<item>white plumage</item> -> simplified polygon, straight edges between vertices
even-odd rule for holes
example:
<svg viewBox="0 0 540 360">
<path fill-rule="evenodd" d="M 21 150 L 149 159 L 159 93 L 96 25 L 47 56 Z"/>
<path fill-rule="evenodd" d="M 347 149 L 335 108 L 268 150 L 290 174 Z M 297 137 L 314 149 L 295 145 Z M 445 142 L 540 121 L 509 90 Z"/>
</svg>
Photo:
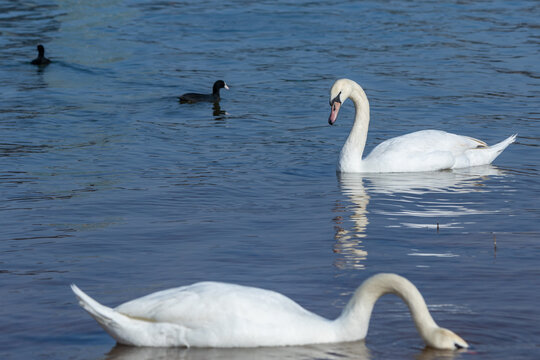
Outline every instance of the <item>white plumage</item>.
<svg viewBox="0 0 540 360">
<path fill-rule="evenodd" d="M 332 109 L 328 122 L 332 124 L 336 121 L 341 104 L 349 97 L 354 103 L 356 110 L 355 119 L 352 129 L 341 151 L 338 166 L 338 172 L 413 172 L 463 168 L 490 164 L 508 145 L 515 141 L 516 135 L 511 136 L 499 143 L 489 147 L 485 142 L 471 137 L 459 135 L 437 130 L 423 130 L 396 137 L 385 141 L 375 147 L 369 155 L 362 159 L 367 136 L 370 117 L 369 103 L 364 91 L 356 82 L 348 79 L 340 79 L 335 82 L 330 93 L 330 101 Z"/>
<path fill-rule="evenodd" d="M 394 274 L 380 274 L 367 279 L 355 293 L 340 317 L 332 321 L 308 311 L 292 300 L 274 291 L 232 284 L 213 282 L 204 282 L 154 293 L 125 303 L 113 309 L 99 304 L 73 284 L 72 289 L 78 298 L 81 306 L 118 342 L 127 345 L 165 347 L 177 346 L 194 347 L 249 347 L 299 345 L 361 340 L 366 336 L 373 306 L 379 297 L 387 293 L 397 294 L 407 303 L 418 330 L 427 345 L 437 348 L 452 349 L 467 347 L 467 343 L 451 331 L 438 327 L 433 320 L 421 295 L 414 285 L 404 278 Z"/>
</svg>

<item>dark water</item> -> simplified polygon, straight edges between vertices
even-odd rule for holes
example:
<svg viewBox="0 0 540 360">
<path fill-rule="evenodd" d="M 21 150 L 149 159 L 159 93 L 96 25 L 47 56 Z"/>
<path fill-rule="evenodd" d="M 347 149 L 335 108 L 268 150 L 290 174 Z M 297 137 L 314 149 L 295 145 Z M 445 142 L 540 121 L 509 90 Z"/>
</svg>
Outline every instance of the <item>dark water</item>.
<svg viewBox="0 0 540 360">
<path fill-rule="evenodd" d="M 23 2 L 0 1 L 0 306 L 0 357 L 7 359 L 69 359 L 242 358 L 487 359 L 534 359 L 540 350 L 540 211 L 539 148 L 540 6 L 537 1 L 435 2 L 219 2 L 91 1 Z M 153 291 L 203 280 L 220 280 L 269 288 L 285 293 L 312 311 L 335 318 L 354 289 L 370 274 L 394 271 L 410 278 L 421 289 L 438 323 L 462 335 L 475 349 L 461 354 L 425 350 L 403 304 L 396 297 L 385 297 L 377 304 L 366 343 L 252 350 L 138 349 L 120 347 L 77 305 L 68 285 L 74 282 L 104 304 L 112 306 Z M 519 138 L 489 167 L 449 172 L 336 177 L 336 158 L 352 124 L 353 106 L 347 102 L 336 126 L 328 127 L 328 90 L 336 78 L 353 78 L 365 88 L 373 110 L 367 150 L 386 138 L 431 127 L 473 136 L 492 144 L 516 132 Z M 222 77 L 232 88 L 223 92 L 219 110 L 207 104 L 180 105 L 175 97 L 186 91 L 210 91 L 212 82 Z M 53 63 L 44 69 L 28 65 L 41 42 Z"/>
</svg>

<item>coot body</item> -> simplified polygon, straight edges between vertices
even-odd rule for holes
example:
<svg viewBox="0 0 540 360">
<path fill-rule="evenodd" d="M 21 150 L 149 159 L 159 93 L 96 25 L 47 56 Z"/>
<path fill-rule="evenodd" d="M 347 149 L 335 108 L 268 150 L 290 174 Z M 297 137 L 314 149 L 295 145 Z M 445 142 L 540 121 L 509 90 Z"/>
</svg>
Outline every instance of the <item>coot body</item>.
<svg viewBox="0 0 540 360">
<path fill-rule="evenodd" d="M 37 45 L 38 55 L 38 57 L 31 61 L 31 64 L 36 65 L 47 65 L 51 63 L 51 61 L 47 58 L 44 56 L 45 50 L 43 46 L 44 45 L 39 44 L 41 45 Z"/>
<path fill-rule="evenodd" d="M 228 85 L 222 80 L 219 80 L 214 83 L 213 88 L 212 94 L 188 93 L 186 93 L 180 96 L 179 99 L 181 103 L 188 103 L 207 102 L 211 102 L 216 103 L 220 101 L 220 89 L 222 88 L 229 89 Z"/>
</svg>

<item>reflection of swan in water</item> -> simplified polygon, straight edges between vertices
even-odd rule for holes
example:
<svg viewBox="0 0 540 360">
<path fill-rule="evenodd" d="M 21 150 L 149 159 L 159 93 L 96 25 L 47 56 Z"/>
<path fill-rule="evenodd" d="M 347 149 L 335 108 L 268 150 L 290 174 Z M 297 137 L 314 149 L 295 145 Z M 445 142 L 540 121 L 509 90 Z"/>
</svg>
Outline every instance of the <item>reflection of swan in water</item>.
<svg viewBox="0 0 540 360">
<path fill-rule="evenodd" d="M 396 223 L 391 226 L 422 227 L 455 227 L 457 223 L 439 224 L 439 218 L 454 217 L 469 214 L 477 214 L 482 211 L 467 208 L 463 202 L 455 203 L 444 202 L 441 198 L 438 202 L 425 201 L 420 197 L 427 193 L 448 194 L 456 193 L 461 194 L 485 191 L 482 183 L 491 176 L 503 175 L 502 171 L 490 165 L 456 170 L 434 172 L 412 173 L 378 173 L 374 174 L 338 173 L 338 179 L 342 192 L 351 203 L 340 206 L 350 213 L 349 218 L 335 217 L 336 228 L 334 252 L 341 254 L 341 258 L 336 261 L 336 265 L 340 268 L 364 268 L 363 262 L 367 259 L 367 252 L 363 247 L 362 239 L 366 236 L 366 230 L 369 223 L 367 206 L 372 195 L 379 194 L 390 196 L 392 210 L 382 209 L 379 204 L 376 209 L 371 209 L 377 213 L 393 217 L 400 216 L 413 216 L 423 218 L 434 218 L 438 220 L 428 220 L 429 224 Z M 485 210 L 481 213 L 491 212 L 495 210 Z M 351 220 L 352 226 L 345 225 Z M 402 194 L 400 198 L 395 197 Z"/>
<path fill-rule="evenodd" d="M 287 360 L 308 360 L 317 359 L 340 360 L 346 359 L 365 360 L 370 360 L 374 358 L 363 341 L 332 344 L 320 344 L 301 346 L 278 347 L 217 349 L 213 348 L 167 348 L 135 347 L 120 345 L 114 346 L 105 357 L 106 360 L 154 360 L 158 359 L 175 360 L 272 360 L 280 359 Z M 419 360 L 431 360 L 440 359 L 453 360 L 461 351 L 438 350 L 426 347 L 414 357 Z"/>
<path fill-rule="evenodd" d="M 490 165 L 485 166 L 449 171 L 415 174 L 406 174 L 406 176 L 398 177 L 394 174 L 367 176 L 363 178 L 367 180 L 366 191 L 373 194 L 378 193 L 390 198 L 391 202 L 386 204 L 382 203 L 376 213 L 390 217 L 399 217 L 403 219 L 390 226 L 395 227 L 424 228 L 462 228 L 464 223 L 457 218 L 467 216 L 465 221 L 473 220 L 467 215 L 480 215 L 496 213 L 501 211 L 497 208 L 482 206 L 477 200 L 476 194 L 494 190 L 483 185 L 492 176 L 503 175 L 502 171 Z"/>
<path fill-rule="evenodd" d="M 357 174 L 338 174 L 340 184 L 343 194 L 347 195 L 352 203 L 352 206 L 345 206 L 346 210 L 351 212 L 350 219 L 352 223 L 351 229 L 347 229 L 345 225 L 348 221 L 338 217 L 334 218 L 336 231 L 335 238 L 334 252 L 341 254 L 342 257 L 336 261 L 337 268 L 351 268 L 362 269 L 365 267 L 363 263 L 366 259 L 368 254 L 363 248 L 362 239 L 366 236 L 365 231 L 369 223 L 367 215 L 368 212 L 367 207 L 370 198 L 365 190 L 361 176 L 347 176 L 349 175 L 359 175 Z M 343 175 L 347 177 L 347 181 L 340 180 Z"/>
<path fill-rule="evenodd" d="M 420 360 L 450 360 L 455 359 L 458 354 L 468 351 L 465 349 L 454 351 L 448 351 L 429 348 L 424 348 L 424 350 L 420 353 L 415 356 L 415 359 Z"/>
<path fill-rule="evenodd" d="M 106 356 L 106 360 L 152 360 L 156 359 L 179 360 L 248 360 L 285 359 L 297 360 L 308 359 L 348 359 L 368 360 L 372 358 L 363 340 L 356 342 L 351 342 L 332 344 L 321 344 L 301 346 L 279 347 L 245 348 L 225 348 L 221 349 L 209 348 L 166 348 L 134 347 L 118 345 L 113 348 Z"/>
<path fill-rule="evenodd" d="M 483 191 L 482 184 L 489 176 L 503 175 L 503 171 L 491 165 L 473 167 L 444 171 L 432 172 L 373 174 L 340 174 L 340 182 L 347 184 L 358 184 L 360 178 L 366 179 L 369 183 L 367 191 L 371 193 L 379 193 L 392 194 L 399 193 L 419 195 L 430 192 L 445 193 L 466 193 Z"/>
</svg>

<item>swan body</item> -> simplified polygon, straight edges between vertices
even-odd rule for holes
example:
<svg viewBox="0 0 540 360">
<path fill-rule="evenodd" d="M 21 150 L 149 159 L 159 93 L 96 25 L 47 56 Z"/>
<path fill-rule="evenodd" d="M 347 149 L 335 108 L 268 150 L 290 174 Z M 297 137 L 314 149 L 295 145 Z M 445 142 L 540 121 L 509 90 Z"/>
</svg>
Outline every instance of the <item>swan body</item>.
<svg viewBox="0 0 540 360">
<path fill-rule="evenodd" d="M 352 172 L 357 173 L 366 172 L 413 172 L 463 168 L 490 164 L 508 145 L 515 141 L 516 135 L 511 136 L 504 140 L 492 146 L 488 146 L 485 142 L 471 137 L 459 135 L 437 130 L 423 130 L 396 137 L 385 141 L 376 146 L 369 155 L 362 159 L 367 136 L 370 117 L 369 104 L 367 97 L 363 89 L 354 81 L 347 79 L 340 79 L 335 82 L 330 91 L 330 104 L 332 109 L 329 119 L 331 126 L 336 121 L 340 107 L 348 97 L 354 102 L 356 112 L 354 124 L 348 137 L 341 151 L 337 169 L 340 172 Z"/>
<path fill-rule="evenodd" d="M 397 294 L 407 303 L 419 333 L 428 346 L 440 349 L 455 349 L 469 347 L 465 341 L 449 330 L 438 327 L 429 312 L 422 296 L 415 286 L 403 277 L 393 274 L 378 274 L 366 280 L 356 291 L 339 318 L 332 321 L 308 311 L 286 296 L 273 291 L 239 285 L 215 282 L 204 282 L 157 292 L 125 303 L 113 309 L 100 304 L 72 284 L 72 289 L 79 300 L 79 304 L 118 342 L 126 345 L 164 347 L 182 346 L 187 347 L 218 347 L 222 348 L 299 345 L 353 341 L 360 340 L 366 337 L 373 306 L 379 297 L 388 293 Z"/>
</svg>

